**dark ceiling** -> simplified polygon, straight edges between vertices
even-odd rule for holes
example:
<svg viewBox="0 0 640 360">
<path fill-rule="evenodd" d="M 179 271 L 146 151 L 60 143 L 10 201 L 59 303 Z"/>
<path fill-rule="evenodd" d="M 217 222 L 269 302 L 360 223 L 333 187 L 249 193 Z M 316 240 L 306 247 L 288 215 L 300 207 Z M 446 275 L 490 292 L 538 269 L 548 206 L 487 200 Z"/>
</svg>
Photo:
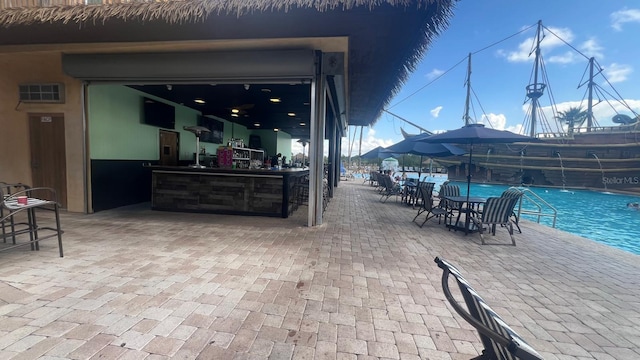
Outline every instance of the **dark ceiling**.
<svg viewBox="0 0 640 360">
<path fill-rule="evenodd" d="M 293 139 L 309 138 L 310 132 L 310 85 L 297 83 L 293 84 L 169 84 L 159 85 L 130 85 L 130 87 L 143 92 L 199 111 L 204 115 L 212 115 L 234 123 L 240 124 L 250 129 L 278 129 L 291 135 Z M 204 103 L 197 103 L 196 99 L 204 100 Z M 281 102 L 275 102 L 271 99 L 279 99 Z"/>
</svg>

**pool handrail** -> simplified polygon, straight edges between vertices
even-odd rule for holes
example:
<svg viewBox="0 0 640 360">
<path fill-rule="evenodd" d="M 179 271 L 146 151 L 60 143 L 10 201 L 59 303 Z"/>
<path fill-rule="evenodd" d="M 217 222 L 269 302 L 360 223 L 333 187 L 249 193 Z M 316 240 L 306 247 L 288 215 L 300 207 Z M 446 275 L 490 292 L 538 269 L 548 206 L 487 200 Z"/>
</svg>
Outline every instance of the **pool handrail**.
<svg viewBox="0 0 640 360">
<path fill-rule="evenodd" d="M 537 223 L 540 223 L 542 217 L 552 217 L 552 226 L 554 229 L 556 225 L 557 213 L 557 209 L 543 199 L 537 194 L 529 189 L 525 187 L 510 187 L 514 189 L 520 190 L 523 194 L 519 201 L 517 207 L 518 207 L 517 214 L 519 220 L 522 214 L 533 215 L 537 217 Z M 531 210 L 523 209 L 523 203 L 525 200 L 536 208 L 536 210 Z M 543 207 L 551 212 L 548 213 L 543 211 Z"/>
</svg>

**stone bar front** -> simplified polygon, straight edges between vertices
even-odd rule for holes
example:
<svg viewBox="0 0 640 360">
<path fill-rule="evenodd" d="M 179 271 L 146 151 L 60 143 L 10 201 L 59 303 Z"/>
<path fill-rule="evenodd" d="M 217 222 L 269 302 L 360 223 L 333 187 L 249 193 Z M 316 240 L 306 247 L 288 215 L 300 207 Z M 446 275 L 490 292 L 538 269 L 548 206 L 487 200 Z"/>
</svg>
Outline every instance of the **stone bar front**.
<svg viewBox="0 0 640 360">
<path fill-rule="evenodd" d="M 299 169 L 265 170 L 202 168 L 152 166 L 152 209 L 156 210 L 243 215 L 255 215 L 287 218 L 297 207 L 297 187 L 310 171 Z"/>
</svg>

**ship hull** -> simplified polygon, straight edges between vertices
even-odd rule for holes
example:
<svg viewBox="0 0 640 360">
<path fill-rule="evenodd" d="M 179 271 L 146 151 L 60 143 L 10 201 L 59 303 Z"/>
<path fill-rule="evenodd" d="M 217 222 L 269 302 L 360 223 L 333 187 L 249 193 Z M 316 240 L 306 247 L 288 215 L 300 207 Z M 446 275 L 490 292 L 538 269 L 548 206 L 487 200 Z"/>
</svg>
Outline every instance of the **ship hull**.
<svg viewBox="0 0 640 360">
<path fill-rule="evenodd" d="M 546 138 L 539 142 L 507 144 L 475 144 L 473 148 L 473 157 L 471 167 L 471 182 L 558 187 L 580 189 L 591 189 L 635 193 L 640 194 L 640 131 L 613 131 L 619 127 L 606 130 L 575 134 L 571 137 Z M 456 158 L 439 159 L 440 164 L 447 167 L 450 179 L 456 181 L 466 181 L 469 156 Z"/>
</svg>

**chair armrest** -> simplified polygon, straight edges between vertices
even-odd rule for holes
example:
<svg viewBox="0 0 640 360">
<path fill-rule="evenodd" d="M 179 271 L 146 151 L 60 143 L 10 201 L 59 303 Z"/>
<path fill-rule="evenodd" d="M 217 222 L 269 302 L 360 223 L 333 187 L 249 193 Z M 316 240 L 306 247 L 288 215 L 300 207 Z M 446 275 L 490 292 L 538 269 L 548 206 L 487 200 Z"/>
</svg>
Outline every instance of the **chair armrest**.
<svg viewBox="0 0 640 360">
<path fill-rule="evenodd" d="M 38 187 L 32 188 L 30 187 L 23 190 L 17 191 L 7 196 L 3 199 L 2 206 L 10 210 L 22 209 L 36 207 L 46 205 L 52 205 L 61 206 L 57 200 L 57 194 L 55 189 L 47 187 Z M 52 200 L 47 200 L 34 197 L 32 195 L 35 191 L 42 192 L 46 192 Z M 27 196 L 28 202 L 26 205 L 18 204 L 18 198 L 23 196 Z"/>
</svg>

